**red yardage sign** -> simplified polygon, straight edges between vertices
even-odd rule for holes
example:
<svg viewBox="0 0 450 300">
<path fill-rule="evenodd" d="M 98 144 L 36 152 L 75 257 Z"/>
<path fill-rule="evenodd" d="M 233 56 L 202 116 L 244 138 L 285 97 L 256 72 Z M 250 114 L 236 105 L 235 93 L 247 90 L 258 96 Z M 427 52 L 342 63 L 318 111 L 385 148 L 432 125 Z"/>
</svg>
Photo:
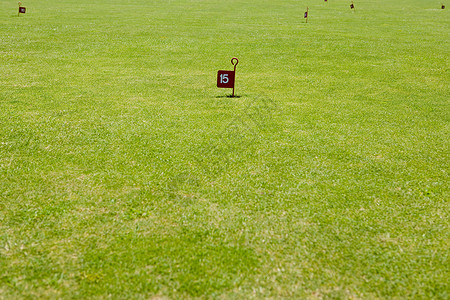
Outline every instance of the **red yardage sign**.
<svg viewBox="0 0 450 300">
<path fill-rule="evenodd" d="M 220 70 L 218 71 L 217 82 L 217 87 L 222 88 L 232 88 L 233 90 L 232 97 L 234 97 L 235 79 L 236 67 L 238 63 L 238 59 L 236 58 L 232 58 L 231 62 L 234 67 L 234 71 L 228 70 Z"/>
<path fill-rule="evenodd" d="M 235 79 L 235 71 L 218 70 L 217 85 L 217 87 L 222 88 L 232 88 L 234 87 Z"/>
</svg>

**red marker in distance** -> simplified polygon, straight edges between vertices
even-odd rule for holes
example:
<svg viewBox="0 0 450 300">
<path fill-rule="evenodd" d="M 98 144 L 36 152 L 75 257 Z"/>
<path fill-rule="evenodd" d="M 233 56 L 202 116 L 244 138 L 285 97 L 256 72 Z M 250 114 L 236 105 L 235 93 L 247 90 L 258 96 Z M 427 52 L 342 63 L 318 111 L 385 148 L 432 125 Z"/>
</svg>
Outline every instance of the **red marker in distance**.
<svg viewBox="0 0 450 300">
<path fill-rule="evenodd" d="M 236 67 L 238 63 L 239 62 L 237 58 L 232 58 L 231 62 L 234 66 L 234 70 L 233 71 L 229 70 L 220 70 L 218 71 L 217 82 L 217 87 L 222 88 L 232 88 L 233 90 L 232 97 L 234 97 L 235 81 L 235 79 Z"/>
</svg>

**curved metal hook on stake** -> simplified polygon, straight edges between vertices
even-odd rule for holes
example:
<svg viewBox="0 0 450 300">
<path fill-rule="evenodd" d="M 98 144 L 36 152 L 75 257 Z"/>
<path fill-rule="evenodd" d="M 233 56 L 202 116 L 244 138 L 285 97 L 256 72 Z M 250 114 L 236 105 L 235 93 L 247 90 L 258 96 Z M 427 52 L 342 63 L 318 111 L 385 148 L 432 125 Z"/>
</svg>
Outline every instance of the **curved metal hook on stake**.
<svg viewBox="0 0 450 300">
<path fill-rule="evenodd" d="M 238 58 L 234 57 L 231 59 L 232 66 L 233 64 L 234 67 L 234 71 L 236 71 L 236 67 L 239 62 Z M 236 60 L 236 63 L 233 63 L 234 60 Z"/>
<path fill-rule="evenodd" d="M 239 62 L 238 58 L 234 57 L 231 60 L 231 62 L 234 67 L 234 75 L 236 71 L 236 67 Z M 233 88 L 232 97 L 235 97 L 235 83 L 233 83 Z M 233 62 L 236 61 L 235 63 Z"/>
<path fill-rule="evenodd" d="M 19 9 L 18 14 L 18 18 L 20 15 L 22 3 L 20 0 L 18 3 Z"/>
</svg>

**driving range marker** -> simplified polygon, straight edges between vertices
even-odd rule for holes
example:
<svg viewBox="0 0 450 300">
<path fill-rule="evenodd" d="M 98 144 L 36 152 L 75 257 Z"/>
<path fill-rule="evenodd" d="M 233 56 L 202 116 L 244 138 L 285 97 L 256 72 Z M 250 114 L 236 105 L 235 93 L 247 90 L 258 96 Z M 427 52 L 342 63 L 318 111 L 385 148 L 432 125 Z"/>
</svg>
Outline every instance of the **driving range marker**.
<svg viewBox="0 0 450 300">
<path fill-rule="evenodd" d="M 238 58 L 234 57 L 231 60 L 232 65 L 234 66 L 234 70 L 233 71 L 227 70 L 220 70 L 218 71 L 217 82 L 217 87 L 220 88 L 231 88 L 233 89 L 232 96 L 230 97 L 235 97 L 235 79 L 236 67 L 239 62 Z"/>
<path fill-rule="evenodd" d="M 19 17 L 21 13 L 25 14 L 26 12 L 26 8 L 22 6 L 22 2 L 19 1 L 18 3 L 19 7 L 18 15 Z"/>
<path fill-rule="evenodd" d="M 445 9 L 445 6 L 442 2 L 441 5 L 441 9 Z"/>
<path fill-rule="evenodd" d="M 306 24 L 308 21 L 308 15 L 309 9 L 307 6 L 306 12 L 304 13 L 304 17 L 306 20 Z"/>
<path fill-rule="evenodd" d="M 350 8 L 355 10 L 355 7 L 353 1 L 352 2 L 350 5 Z"/>
</svg>

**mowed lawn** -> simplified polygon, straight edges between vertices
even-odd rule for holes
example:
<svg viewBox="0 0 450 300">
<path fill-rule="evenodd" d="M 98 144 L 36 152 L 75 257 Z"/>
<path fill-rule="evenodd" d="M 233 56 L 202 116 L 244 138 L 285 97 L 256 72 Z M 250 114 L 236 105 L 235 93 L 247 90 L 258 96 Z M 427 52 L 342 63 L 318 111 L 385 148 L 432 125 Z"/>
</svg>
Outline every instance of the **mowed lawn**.
<svg viewBox="0 0 450 300">
<path fill-rule="evenodd" d="M 354 12 L 348 0 L 226 0 L 97 0 L 22 0 L 27 12 L 18 16 L 16 1 L 0 1 L 0 299 L 91 298 L 224 298 L 310 298 L 369 299 L 385 298 L 448 299 L 449 295 L 449 94 L 450 2 L 444 10 L 437 0 L 355 0 Z M 232 70 L 231 57 L 237 57 L 236 98 L 230 98 L 231 90 L 216 88 L 217 70 Z M 308 6 L 308 22 L 302 17 Z"/>
</svg>

